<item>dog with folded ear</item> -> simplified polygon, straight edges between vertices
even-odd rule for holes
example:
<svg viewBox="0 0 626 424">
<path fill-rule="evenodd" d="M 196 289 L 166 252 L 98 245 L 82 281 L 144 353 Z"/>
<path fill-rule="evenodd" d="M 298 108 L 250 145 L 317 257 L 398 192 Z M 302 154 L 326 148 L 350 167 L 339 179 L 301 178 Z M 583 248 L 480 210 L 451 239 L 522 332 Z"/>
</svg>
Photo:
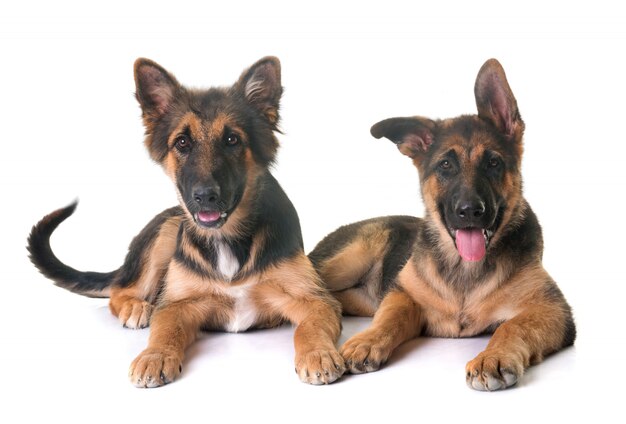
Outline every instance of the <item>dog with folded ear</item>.
<svg viewBox="0 0 626 424">
<path fill-rule="evenodd" d="M 157 387 L 173 381 L 182 371 L 184 352 L 201 330 L 239 332 L 252 328 L 273 327 L 287 320 L 296 325 L 294 337 L 296 372 L 302 381 L 311 384 L 328 384 L 339 378 L 344 372 L 344 362 L 335 346 L 341 327 L 340 305 L 326 290 L 304 252 L 299 219 L 294 207 L 270 171 L 278 150 L 277 128 L 282 90 L 280 62 L 276 57 L 265 57 L 246 70 L 232 87 L 201 90 L 186 88 L 173 75 L 151 60 L 138 58 L 134 67 L 136 91 L 146 131 L 145 144 L 152 159 L 160 164 L 173 183 L 181 204 L 159 213 L 133 240 L 123 266 L 109 273 L 77 271 L 61 262 L 52 251 L 49 238 L 57 226 L 74 212 L 76 203 L 51 213 L 34 226 L 28 240 L 30 258 L 40 271 L 59 286 L 81 295 L 110 298 L 110 310 L 124 326 L 134 328 L 151 327 L 148 346 L 132 363 L 129 374 L 131 382 L 138 387 Z"/>
<path fill-rule="evenodd" d="M 340 350 L 351 373 L 376 372 L 401 343 L 421 335 L 439 337 L 466 337 L 493 332 L 487 348 L 466 365 L 466 382 L 472 389 L 493 391 L 510 387 L 518 381 L 527 367 L 540 362 L 546 356 L 575 343 L 576 331 L 571 309 L 560 290 L 542 265 L 543 239 L 539 222 L 522 193 L 521 161 L 524 126 L 516 101 L 500 63 L 492 58 L 479 71 L 474 88 L 478 114 L 440 120 L 418 117 L 390 118 L 371 127 L 373 137 L 390 139 L 402 154 L 409 157 L 418 170 L 422 197 L 427 212 L 424 218 L 404 216 L 379 217 L 341 227 L 319 243 L 308 256 L 347 315 L 373 316 L 372 326 L 349 339 Z"/>
</svg>

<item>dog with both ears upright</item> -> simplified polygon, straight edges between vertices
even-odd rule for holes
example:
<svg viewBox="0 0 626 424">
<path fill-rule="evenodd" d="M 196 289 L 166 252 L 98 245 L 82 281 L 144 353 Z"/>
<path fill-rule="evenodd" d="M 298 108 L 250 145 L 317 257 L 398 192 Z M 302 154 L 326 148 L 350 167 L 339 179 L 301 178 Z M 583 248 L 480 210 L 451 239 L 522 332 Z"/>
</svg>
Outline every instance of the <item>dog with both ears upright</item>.
<svg viewBox="0 0 626 424">
<path fill-rule="evenodd" d="M 135 64 L 136 97 L 141 107 L 146 132 L 145 143 L 152 159 L 161 165 L 174 184 L 181 204 L 159 214 L 133 239 L 123 265 L 109 273 L 80 272 L 62 263 L 50 248 L 50 236 L 57 226 L 74 212 L 76 203 L 51 213 L 34 226 L 28 240 L 31 260 L 43 274 L 65 289 L 87 296 L 110 297 L 110 310 L 127 328 L 151 327 L 148 346 L 131 364 L 129 375 L 132 383 L 138 387 L 157 387 L 173 381 L 181 372 L 184 352 L 200 330 L 244 331 L 250 328 L 272 327 L 288 320 L 296 325 L 294 337 L 296 371 L 302 381 L 312 384 L 332 383 L 344 373 L 344 362 L 335 347 L 341 328 L 340 304 L 327 292 L 304 251 L 299 220 L 294 207 L 269 170 L 276 157 L 278 142 L 275 135 L 279 118 L 279 103 L 282 91 L 279 59 L 266 56 L 244 72 L 232 87 L 195 90 L 184 87 L 169 72 L 150 60 L 138 59 Z"/>
<path fill-rule="evenodd" d="M 340 350 L 351 373 L 377 371 L 400 343 L 421 335 L 444 337 L 465 337 L 494 332 L 487 348 L 466 365 L 466 381 L 471 388 L 490 391 L 506 388 L 516 383 L 528 366 L 539 362 L 547 355 L 573 344 L 576 334 L 571 309 L 558 287 L 542 265 L 543 240 L 538 220 L 522 194 L 521 160 L 524 125 L 503 69 L 497 60 L 491 59 L 482 66 L 474 83 L 478 114 L 435 121 L 424 117 L 392 118 L 376 123 L 370 130 L 375 138 L 385 137 L 394 142 L 402 154 L 411 158 L 418 170 L 426 214 L 423 219 L 405 216 L 375 218 L 341 227 L 321 241 L 308 256 L 347 315 L 374 316 L 371 327 L 349 339 Z"/>
</svg>

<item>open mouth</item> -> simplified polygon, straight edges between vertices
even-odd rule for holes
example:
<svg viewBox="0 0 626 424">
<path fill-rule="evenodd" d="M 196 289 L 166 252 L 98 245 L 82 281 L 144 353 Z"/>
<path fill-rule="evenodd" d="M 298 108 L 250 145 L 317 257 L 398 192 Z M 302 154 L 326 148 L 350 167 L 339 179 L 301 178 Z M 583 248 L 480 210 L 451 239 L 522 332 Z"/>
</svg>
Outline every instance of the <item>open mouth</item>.
<svg viewBox="0 0 626 424">
<path fill-rule="evenodd" d="M 194 218 L 197 224 L 206 227 L 211 228 L 215 228 L 219 227 L 224 224 L 228 216 L 228 212 L 212 211 L 199 211 L 194 214 Z"/>
<path fill-rule="evenodd" d="M 477 228 L 465 228 L 461 229 L 452 230 L 452 234 L 454 235 L 455 243 L 459 254 L 464 261 L 475 262 L 482 260 L 486 254 L 486 250 L 493 235 L 493 231 L 487 229 Z"/>
</svg>

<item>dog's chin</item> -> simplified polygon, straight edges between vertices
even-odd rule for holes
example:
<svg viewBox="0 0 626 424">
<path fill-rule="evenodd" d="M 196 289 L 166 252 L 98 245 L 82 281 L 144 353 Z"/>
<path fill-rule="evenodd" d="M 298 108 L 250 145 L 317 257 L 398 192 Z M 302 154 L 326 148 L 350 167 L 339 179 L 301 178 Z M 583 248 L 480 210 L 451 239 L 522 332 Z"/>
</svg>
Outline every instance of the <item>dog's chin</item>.
<svg viewBox="0 0 626 424">
<path fill-rule="evenodd" d="M 202 210 L 192 214 L 195 224 L 202 228 L 211 229 L 219 229 L 225 224 L 228 219 L 229 214 L 227 212 L 217 211 L 202 211 Z"/>
</svg>

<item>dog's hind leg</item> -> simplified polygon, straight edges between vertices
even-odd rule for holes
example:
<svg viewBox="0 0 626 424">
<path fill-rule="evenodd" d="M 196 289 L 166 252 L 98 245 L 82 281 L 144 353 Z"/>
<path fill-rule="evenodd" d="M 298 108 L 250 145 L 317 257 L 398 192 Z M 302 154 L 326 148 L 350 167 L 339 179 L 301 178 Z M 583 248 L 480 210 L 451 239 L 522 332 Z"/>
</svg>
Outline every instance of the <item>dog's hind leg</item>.
<svg viewBox="0 0 626 424">
<path fill-rule="evenodd" d="M 325 283 L 327 288 L 332 292 L 337 292 L 351 288 L 359 284 L 363 278 L 370 270 L 377 260 L 377 251 L 372 250 L 362 237 L 356 237 L 333 255 L 319 262 L 316 268 Z"/>
<path fill-rule="evenodd" d="M 309 255 L 312 262 L 327 288 L 341 303 L 343 313 L 347 315 L 366 316 L 372 316 L 379 304 L 383 294 L 381 289 L 383 262 L 388 245 L 389 229 L 385 227 L 384 222 L 373 221 L 356 223 L 342 228 L 325 238 Z"/>
<path fill-rule="evenodd" d="M 112 288 L 111 295 L 109 304 L 109 308 L 112 314 L 116 316 L 124 327 L 134 329 L 144 328 L 148 326 L 153 309 L 153 305 L 143 299 L 137 288 L 133 286 L 128 288 Z"/>
<path fill-rule="evenodd" d="M 348 225 L 340 228 L 321 241 L 309 255 L 314 266 L 329 290 L 340 302 L 344 315 L 373 316 L 383 297 L 395 281 L 395 277 L 409 257 L 419 222 L 417 218 L 405 216 L 377 218 Z"/>
<path fill-rule="evenodd" d="M 339 292 L 335 292 L 331 294 L 342 304 L 342 313 L 345 315 L 354 316 L 369 317 L 373 316 L 379 304 L 378 301 L 367 293 L 364 287 L 361 286 L 344 290 Z"/>
<path fill-rule="evenodd" d="M 164 217 L 159 223 L 158 227 L 149 225 L 135 239 L 131 245 L 123 268 L 124 272 L 116 285 L 111 288 L 109 308 L 113 315 L 117 316 L 123 326 L 129 328 L 143 328 L 148 326 L 153 309 L 161 288 L 167 267 L 175 252 L 177 236 L 181 219 L 178 215 Z"/>
<path fill-rule="evenodd" d="M 380 288 L 382 279 L 382 260 L 379 249 L 373 249 L 361 239 L 355 239 L 334 256 L 330 258 L 322 264 L 318 271 L 329 290 L 342 306 L 342 312 L 347 315 L 362 316 L 373 316 L 380 302 L 382 295 Z"/>
</svg>

